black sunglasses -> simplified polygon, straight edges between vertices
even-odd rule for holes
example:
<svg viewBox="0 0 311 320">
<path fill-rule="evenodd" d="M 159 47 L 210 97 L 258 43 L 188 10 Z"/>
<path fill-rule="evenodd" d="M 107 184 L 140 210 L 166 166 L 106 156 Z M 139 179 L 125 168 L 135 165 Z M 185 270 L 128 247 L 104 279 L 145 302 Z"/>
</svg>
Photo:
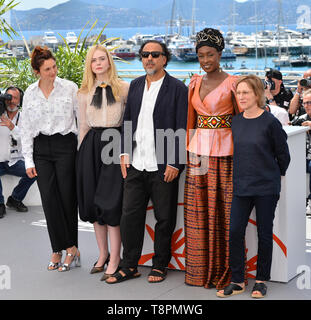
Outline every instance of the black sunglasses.
<svg viewBox="0 0 311 320">
<path fill-rule="evenodd" d="M 141 57 L 144 58 L 148 58 L 151 53 L 152 58 L 159 58 L 161 54 L 162 55 L 166 55 L 162 52 L 158 51 L 142 51 L 141 53 Z"/>
</svg>

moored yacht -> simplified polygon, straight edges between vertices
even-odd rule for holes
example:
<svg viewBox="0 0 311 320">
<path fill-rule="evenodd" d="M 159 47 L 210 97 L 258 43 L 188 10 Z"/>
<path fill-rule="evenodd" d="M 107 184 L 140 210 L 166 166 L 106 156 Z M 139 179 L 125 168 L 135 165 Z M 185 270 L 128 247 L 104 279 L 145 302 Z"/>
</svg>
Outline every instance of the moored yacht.
<svg viewBox="0 0 311 320">
<path fill-rule="evenodd" d="M 275 67 L 290 66 L 291 64 L 291 60 L 290 55 L 286 55 L 286 54 L 284 55 L 280 55 L 279 57 L 272 60 L 275 66 Z"/>
<path fill-rule="evenodd" d="M 75 43 L 79 40 L 78 39 L 75 33 L 73 32 L 67 32 L 66 37 L 66 41 L 68 45 L 73 44 L 77 44 Z"/>
<path fill-rule="evenodd" d="M 222 50 L 221 60 L 236 60 L 236 54 L 232 51 L 231 47 L 225 47 L 223 51 Z"/>
<path fill-rule="evenodd" d="M 134 59 L 136 56 L 135 52 L 133 50 L 133 46 L 131 43 L 131 41 L 128 41 L 121 39 L 114 41 L 108 45 L 107 44 L 107 48 L 111 53 L 112 55 L 125 60 L 128 59 Z"/>
<path fill-rule="evenodd" d="M 300 55 L 298 58 L 292 59 L 291 59 L 290 63 L 292 67 L 295 67 L 308 66 L 309 59 L 307 55 L 302 55 L 304 54 Z"/>
<path fill-rule="evenodd" d="M 197 61 L 197 57 L 195 49 L 195 44 L 187 37 L 177 34 L 176 35 L 170 36 L 170 38 L 168 44 L 168 48 L 171 52 L 173 61 L 184 61 L 186 62 Z"/>
<path fill-rule="evenodd" d="M 55 49 L 57 47 L 58 43 L 58 41 L 53 31 L 46 31 L 45 33 L 44 31 L 43 41 L 43 45 L 44 45 L 51 48 Z"/>
</svg>

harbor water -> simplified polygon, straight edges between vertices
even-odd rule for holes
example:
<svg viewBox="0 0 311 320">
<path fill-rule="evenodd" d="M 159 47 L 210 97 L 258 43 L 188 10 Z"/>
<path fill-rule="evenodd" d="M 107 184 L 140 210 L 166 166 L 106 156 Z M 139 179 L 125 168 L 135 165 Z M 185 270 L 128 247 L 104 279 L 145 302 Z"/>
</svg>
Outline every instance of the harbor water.
<svg viewBox="0 0 311 320">
<path fill-rule="evenodd" d="M 267 56 L 265 57 L 243 56 L 237 56 L 236 60 L 222 60 L 221 63 L 222 68 L 226 70 L 230 67 L 229 73 L 233 74 L 238 73 L 234 70 L 244 69 L 253 70 L 263 70 L 266 68 L 275 68 L 272 60 L 276 57 Z M 166 34 L 167 31 L 165 26 L 160 26 L 156 27 L 119 28 L 105 28 L 103 34 L 105 34 L 107 38 L 115 37 L 119 37 L 123 39 L 129 39 L 136 34 Z M 171 61 L 167 68 L 168 71 L 173 70 L 182 70 L 183 75 L 200 72 L 198 62 L 187 62 Z M 117 67 L 119 71 L 124 70 L 135 70 L 142 69 L 142 65 L 138 58 L 126 61 L 127 63 L 121 62 L 117 62 Z M 28 41 L 33 37 L 44 35 L 45 30 L 27 31 L 22 31 L 12 39 L 17 41 L 23 37 Z M 304 71 L 308 69 L 308 67 L 294 67 L 288 66 L 279 68 L 285 76 L 289 72 L 295 72 L 297 77 L 300 77 Z M 256 32 L 256 25 L 235 25 L 235 31 L 242 32 L 247 35 Z M 73 30 L 52 30 L 60 42 L 61 40 L 61 36 L 65 38 L 68 31 L 73 31 L 76 35 L 80 35 L 81 29 L 77 29 Z M 85 29 L 81 35 L 81 39 L 88 35 L 88 36 L 97 34 L 101 31 L 101 27 L 91 30 Z M 257 31 L 266 30 L 276 31 L 277 26 L 274 24 L 257 27 Z M 224 34 L 233 29 L 228 25 L 215 25 L 210 27 L 219 28 Z M 191 31 L 188 27 L 184 27 L 183 34 L 189 36 Z M 292 30 L 297 30 L 297 25 L 289 25 L 288 28 Z M 204 25 L 195 27 L 197 31 L 205 27 Z M 4 41 L 8 41 L 4 33 L 2 36 Z M 134 73 L 137 75 L 144 72 L 142 71 Z"/>
</svg>

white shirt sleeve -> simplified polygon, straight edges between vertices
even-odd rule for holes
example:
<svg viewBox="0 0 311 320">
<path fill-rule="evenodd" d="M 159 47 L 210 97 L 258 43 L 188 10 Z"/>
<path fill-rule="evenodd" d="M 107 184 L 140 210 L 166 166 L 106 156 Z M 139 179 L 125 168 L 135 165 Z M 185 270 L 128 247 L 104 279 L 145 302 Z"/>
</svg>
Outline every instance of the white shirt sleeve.
<svg viewBox="0 0 311 320">
<path fill-rule="evenodd" d="M 281 123 L 281 124 L 286 126 L 287 125 L 289 124 L 289 117 L 288 112 L 284 109 L 280 107 L 272 105 L 269 105 L 271 112 Z"/>
<path fill-rule="evenodd" d="M 29 111 L 28 105 L 29 95 L 28 97 L 28 92 L 26 90 L 23 100 L 23 106 L 20 117 L 20 129 L 21 133 L 22 153 L 23 154 L 25 161 L 25 165 L 26 169 L 35 167 L 33 159 L 33 141 L 34 137 L 33 132 L 33 125 L 31 115 Z"/>
<path fill-rule="evenodd" d="M 74 113 L 77 119 L 78 115 L 78 87 L 74 82 L 73 84 L 73 91 L 72 95 L 73 94 L 72 98 Z"/>
</svg>

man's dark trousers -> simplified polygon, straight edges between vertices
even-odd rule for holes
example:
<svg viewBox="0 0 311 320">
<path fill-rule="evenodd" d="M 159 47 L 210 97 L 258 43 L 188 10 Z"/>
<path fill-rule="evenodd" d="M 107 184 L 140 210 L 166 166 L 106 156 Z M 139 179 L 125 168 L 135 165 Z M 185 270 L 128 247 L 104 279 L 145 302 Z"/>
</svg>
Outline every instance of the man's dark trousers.
<svg viewBox="0 0 311 320">
<path fill-rule="evenodd" d="M 155 254 L 152 260 L 153 264 L 153 268 L 166 268 L 171 258 L 171 239 L 176 223 L 178 192 L 178 177 L 169 183 L 165 182 L 157 171 L 154 172 L 140 171 L 131 166 L 128 171 L 124 186 L 123 207 L 123 213 L 121 219 L 121 236 L 124 249 L 123 252 L 123 259 L 121 263 L 121 267 L 126 268 L 133 268 L 137 267 L 141 254 L 143 246 L 146 214 L 149 199 L 151 199 L 154 209 L 154 213 L 156 221 L 155 229 L 154 250 Z"/>
</svg>

